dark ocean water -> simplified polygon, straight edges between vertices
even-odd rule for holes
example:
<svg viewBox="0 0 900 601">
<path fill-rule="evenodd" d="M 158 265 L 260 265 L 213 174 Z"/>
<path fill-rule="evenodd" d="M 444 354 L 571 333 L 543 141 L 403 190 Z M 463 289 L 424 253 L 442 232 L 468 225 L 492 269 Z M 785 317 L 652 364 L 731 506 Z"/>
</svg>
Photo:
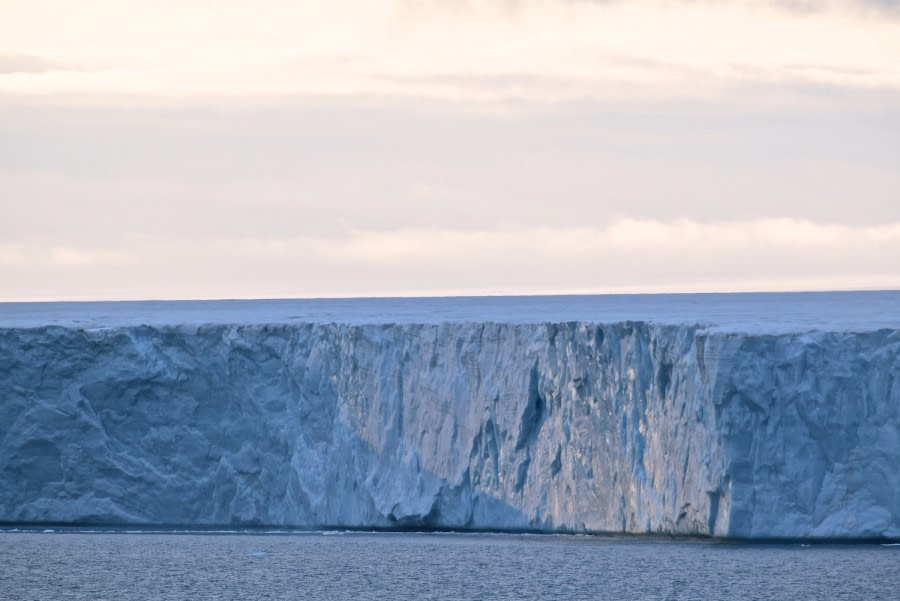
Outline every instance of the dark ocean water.
<svg viewBox="0 0 900 601">
<path fill-rule="evenodd" d="M 0 532 L 0 597 L 3 601 L 73 599 L 124 601 L 134 599 L 340 599 L 422 599 L 459 600 L 492 599 L 654 599 L 673 600 L 728 599 L 900 599 L 900 546 L 864 545 L 762 545 L 570 536 L 431 534 L 246 534 L 66 533 Z"/>
</svg>

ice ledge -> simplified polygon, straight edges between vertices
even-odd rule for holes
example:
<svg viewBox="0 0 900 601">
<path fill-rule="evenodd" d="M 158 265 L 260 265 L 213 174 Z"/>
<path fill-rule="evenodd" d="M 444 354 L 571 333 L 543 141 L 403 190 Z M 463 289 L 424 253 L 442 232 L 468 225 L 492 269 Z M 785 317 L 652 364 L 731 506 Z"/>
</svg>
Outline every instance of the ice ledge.
<svg viewBox="0 0 900 601">
<path fill-rule="evenodd" d="M 849 292 L 702 294 L 467 297 L 171 301 L 0 303 L 0 327 L 17 328 L 55 325 L 82 328 L 158 325 L 343 323 L 354 325 L 377 324 L 425 324 L 479 322 L 526 324 L 573 322 L 596 323 L 645 322 L 663 325 L 703 325 L 714 330 L 750 333 L 787 333 L 817 330 L 834 331 L 871 331 L 881 329 L 900 329 L 900 291 L 853 291 Z"/>
</svg>

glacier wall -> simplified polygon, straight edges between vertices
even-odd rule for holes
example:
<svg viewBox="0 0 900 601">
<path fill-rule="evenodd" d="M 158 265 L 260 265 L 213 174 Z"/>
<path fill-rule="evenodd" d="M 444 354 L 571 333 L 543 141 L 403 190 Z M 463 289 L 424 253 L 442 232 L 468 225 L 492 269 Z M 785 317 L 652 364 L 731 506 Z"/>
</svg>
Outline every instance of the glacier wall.
<svg viewBox="0 0 900 601">
<path fill-rule="evenodd" d="M 601 325 L 569 322 L 537 324 L 469 323 L 374 325 L 330 324 L 2 328 L 0 336 L 0 521 L 142 524 L 275 525 L 306 527 L 412 527 L 691 534 L 752 538 L 789 537 L 900 538 L 900 332 L 893 330 L 854 333 L 744 334 L 705 330 L 698 326 L 626 322 Z"/>
</svg>

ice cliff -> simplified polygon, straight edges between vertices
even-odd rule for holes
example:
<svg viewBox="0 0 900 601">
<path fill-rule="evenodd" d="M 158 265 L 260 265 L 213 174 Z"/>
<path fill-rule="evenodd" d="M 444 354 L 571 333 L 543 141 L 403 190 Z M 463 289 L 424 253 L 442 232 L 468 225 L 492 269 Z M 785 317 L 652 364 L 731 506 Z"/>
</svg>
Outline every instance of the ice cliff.
<svg viewBox="0 0 900 601">
<path fill-rule="evenodd" d="M 676 533 L 755 538 L 900 538 L 900 328 L 720 328 L 682 318 L 654 321 L 464 321 L 379 323 L 376 317 L 351 322 L 175 323 L 161 317 L 146 325 L 114 320 L 82 327 L 73 318 L 61 325 L 14 322 L 9 313 L 0 333 L 0 521 L 140 524 L 279 525 L 305 527 L 422 527 L 597 532 Z"/>
</svg>

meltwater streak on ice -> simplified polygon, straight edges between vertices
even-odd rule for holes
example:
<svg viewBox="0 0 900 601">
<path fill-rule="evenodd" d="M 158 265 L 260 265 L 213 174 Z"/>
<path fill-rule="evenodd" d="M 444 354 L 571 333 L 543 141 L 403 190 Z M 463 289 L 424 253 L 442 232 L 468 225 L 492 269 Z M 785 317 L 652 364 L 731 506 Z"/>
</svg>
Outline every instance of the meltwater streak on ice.
<svg viewBox="0 0 900 601">
<path fill-rule="evenodd" d="M 456 528 L 679 533 L 739 537 L 899 538 L 900 525 L 900 292 L 855 293 L 424 299 L 6 304 L 0 312 L 0 521 L 94 523 Z"/>
</svg>

